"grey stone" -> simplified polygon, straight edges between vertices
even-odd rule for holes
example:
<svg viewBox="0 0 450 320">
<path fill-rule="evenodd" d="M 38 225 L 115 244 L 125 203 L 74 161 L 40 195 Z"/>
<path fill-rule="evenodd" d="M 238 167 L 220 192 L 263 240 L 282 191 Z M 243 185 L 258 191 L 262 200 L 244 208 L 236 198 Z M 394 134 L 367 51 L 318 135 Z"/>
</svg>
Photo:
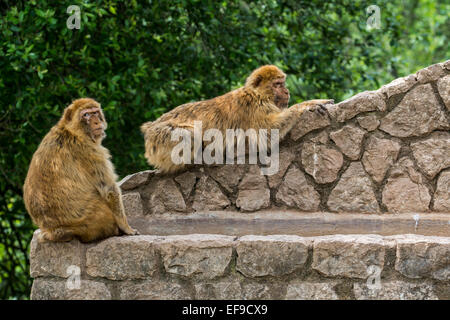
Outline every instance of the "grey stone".
<svg viewBox="0 0 450 320">
<path fill-rule="evenodd" d="M 450 129 L 449 121 L 442 110 L 430 84 L 425 84 L 416 87 L 407 93 L 398 106 L 393 109 L 388 115 L 381 119 L 380 129 L 394 136 L 399 137 L 421 136 L 429 133 L 437 129 Z"/>
<path fill-rule="evenodd" d="M 352 162 L 348 168 L 343 174 L 336 187 L 332 190 L 327 203 L 330 210 L 337 212 L 366 212 L 373 213 L 379 211 L 378 203 L 374 193 L 372 183 L 363 168 L 361 162 Z"/>
<path fill-rule="evenodd" d="M 278 186 L 281 182 L 286 172 L 286 171 L 292 162 L 295 158 L 295 154 L 294 154 L 288 149 L 284 148 L 280 150 L 279 157 L 279 168 L 278 172 L 272 175 L 268 175 L 268 180 L 269 186 L 270 188 L 274 188 Z"/>
<path fill-rule="evenodd" d="M 275 235 L 271 236 L 244 236 L 240 238 L 236 247 L 237 255 L 236 270 L 249 277 L 278 276 L 286 275 L 302 268 L 306 262 L 308 255 L 308 247 L 311 243 L 304 238 L 293 235 Z"/>
<path fill-rule="evenodd" d="M 350 125 L 347 125 L 342 128 L 336 131 L 330 133 L 330 137 L 336 144 L 343 153 L 352 160 L 358 160 L 360 155 L 361 149 L 361 144 L 364 136 L 366 132 L 354 126 Z"/>
<path fill-rule="evenodd" d="M 144 171 L 129 175 L 128 175 L 121 180 L 118 184 L 120 188 L 124 191 L 126 190 L 130 190 L 142 185 L 145 185 L 154 174 L 155 176 L 156 170 L 146 170 L 148 171 Z"/>
<path fill-rule="evenodd" d="M 237 188 L 242 177 L 245 172 L 246 166 L 241 164 L 225 164 L 225 165 L 210 167 L 207 168 L 207 173 L 216 181 L 229 192 L 233 192 Z"/>
<path fill-rule="evenodd" d="M 119 295 L 119 299 L 124 300 L 184 300 L 193 299 L 193 298 L 188 289 L 184 284 L 175 280 L 157 280 L 154 279 L 150 280 L 145 280 L 138 283 L 128 281 L 123 283 L 120 287 Z"/>
<path fill-rule="evenodd" d="M 383 190 L 382 195 L 382 200 L 390 212 L 396 213 L 413 212 L 424 212 L 428 211 L 428 207 L 431 200 L 431 197 L 427 188 L 424 183 L 424 180 L 421 174 L 415 169 L 412 161 L 408 158 L 403 157 L 392 169 L 391 173 Z"/>
<path fill-rule="evenodd" d="M 155 250 L 155 242 L 162 239 L 161 237 L 142 235 L 138 236 L 126 236 L 109 238 L 98 243 L 94 246 L 88 249 L 86 255 L 86 262 L 87 274 L 93 277 L 102 277 L 114 280 L 137 279 L 143 279 L 151 276 L 157 271 L 158 265 L 158 256 Z"/>
<path fill-rule="evenodd" d="M 312 112 L 306 111 L 301 114 L 299 121 L 292 129 L 290 133 L 290 138 L 296 141 L 306 134 L 314 130 L 326 127 L 330 124 L 330 120 L 328 116 L 321 115 L 317 112 Z"/>
<path fill-rule="evenodd" d="M 159 214 L 169 212 L 182 212 L 186 211 L 186 205 L 183 197 L 181 193 L 178 189 L 174 181 L 170 178 L 163 178 L 154 182 L 153 191 L 150 196 L 147 205 L 149 209 L 151 214 Z"/>
<path fill-rule="evenodd" d="M 276 194 L 276 200 L 281 203 L 289 207 L 293 207 L 305 211 L 314 211 L 319 209 L 320 201 L 320 195 L 306 179 L 304 174 L 297 168 L 293 166 L 288 171 Z"/>
<path fill-rule="evenodd" d="M 31 300 L 111 300 L 111 294 L 107 287 L 104 283 L 92 280 L 86 280 L 80 279 L 78 283 L 75 281 L 69 280 L 60 280 L 45 278 L 38 278 L 34 280 L 31 292 Z"/>
<path fill-rule="evenodd" d="M 410 283 L 402 281 L 388 281 L 390 282 L 381 281 L 381 288 L 370 288 L 364 283 L 354 283 L 354 293 L 357 300 L 438 300 L 438 297 L 434 294 L 433 284 L 423 283 Z"/>
<path fill-rule="evenodd" d="M 138 192 L 129 192 L 131 193 L 123 194 L 122 197 L 123 203 L 125 211 L 125 214 L 129 217 L 142 217 L 144 214 L 141 196 Z"/>
<path fill-rule="evenodd" d="M 388 99 L 393 96 L 399 94 L 405 93 L 417 83 L 416 75 L 411 75 L 404 77 L 393 80 L 392 82 L 381 87 L 380 92 L 385 93 Z"/>
<path fill-rule="evenodd" d="M 448 75 L 438 80 L 437 85 L 439 93 L 439 94 L 444 102 L 448 110 L 450 110 L 450 75 Z"/>
<path fill-rule="evenodd" d="M 433 178 L 443 169 L 450 167 L 450 132 L 433 132 L 428 138 L 411 144 L 411 149 L 419 167 L 428 177 Z"/>
<path fill-rule="evenodd" d="M 188 198 L 190 195 L 196 182 L 196 176 L 194 173 L 190 172 L 185 172 L 173 179 L 178 183 L 179 183 L 182 192 L 185 198 Z"/>
<path fill-rule="evenodd" d="M 193 209 L 196 211 L 201 211 L 220 210 L 227 207 L 231 204 L 229 200 L 223 193 L 220 189 L 216 182 L 209 177 L 203 176 L 197 184 L 194 197 Z"/>
<path fill-rule="evenodd" d="M 368 131 L 374 131 L 379 126 L 380 122 L 375 114 L 368 114 L 370 115 L 363 116 L 359 116 L 357 119 L 358 122 L 360 126 Z"/>
<path fill-rule="evenodd" d="M 337 284 L 334 282 L 304 282 L 299 280 L 295 280 L 288 283 L 287 290 L 285 299 L 290 300 L 338 300 L 338 296 L 335 291 L 334 286 Z"/>
<path fill-rule="evenodd" d="M 394 163 L 397 159 L 399 152 L 401 148 L 401 145 L 395 141 L 390 139 L 386 139 L 372 135 L 368 140 L 367 146 L 362 158 L 362 162 L 366 171 L 368 172 L 377 183 L 380 183 L 384 178 L 388 170 Z"/>
<path fill-rule="evenodd" d="M 331 116 L 331 118 L 339 122 L 343 122 L 350 119 L 363 112 L 373 111 L 377 110 L 382 111 L 386 111 L 386 103 L 383 96 L 380 92 L 376 91 L 365 91 L 354 96 L 346 100 L 335 105 L 330 106 L 328 110 Z"/>
<path fill-rule="evenodd" d="M 240 184 L 236 202 L 236 206 L 243 211 L 254 211 L 266 208 L 270 206 L 270 191 L 267 186 L 267 182 L 265 176 L 261 174 L 260 168 L 256 165 L 250 165 L 249 172 L 245 175 Z"/>
<path fill-rule="evenodd" d="M 212 279 L 224 275 L 232 257 L 232 253 L 233 237 L 220 235 L 201 235 L 191 234 L 183 236 L 170 236 L 157 244 L 161 254 L 165 271 L 171 274 L 175 274 L 187 277 L 193 277 L 197 279 Z"/>
<path fill-rule="evenodd" d="M 418 71 L 416 74 L 417 81 L 422 84 L 425 83 L 435 81 L 437 80 L 444 75 L 445 75 L 445 71 L 443 65 L 441 64 L 435 64 Z"/>
<path fill-rule="evenodd" d="M 436 191 L 434 197 L 434 210 L 444 212 L 450 212 L 450 171 L 445 171 L 447 172 L 442 172 L 438 179 Z"/>
<path fill-rule="evenodd" d="M 303 146 L 301 154 L 301 160 L 306 172 L 314 178 L 316 182 L 323 184 L 326 183 L 330 183 L 336 180 L 337 175 L 343 164 L 343 157 L 340 152 L 324 145 L 309 142 L 305 142 Z"/>
</svg>

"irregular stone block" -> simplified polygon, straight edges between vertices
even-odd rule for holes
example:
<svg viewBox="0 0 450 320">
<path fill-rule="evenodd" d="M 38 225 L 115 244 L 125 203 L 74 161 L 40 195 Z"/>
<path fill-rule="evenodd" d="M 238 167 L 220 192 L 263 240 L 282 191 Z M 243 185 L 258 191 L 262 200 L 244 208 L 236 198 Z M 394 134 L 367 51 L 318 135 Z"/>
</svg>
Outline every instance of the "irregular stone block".
<svg viewBox="0 0 450 320">
<path fill-rule="evenodd" d="M 304 238 L 292 235 L 275 235 L 271 236 L 244 236 L 238 239 L 238 243 L 236 248 L 237 254 L 236 270 L 248 277 L 279 276 L 289 274 L 303 267 L 308 257 L 308 247 L 310 242 Z"/>
<path fill-rule="evenodd" d="M 446 72 L 445 71 L 443 65 L 438 63 L 427 67 L 418 71 L 416 74 L 417 81 L 421 84 L 438 80 L 440 77 L 444 76 Z"/>
<path fill-rule="evenodd" d="M 161 254 L 166 272 L 187 277 L 193 277 L 197 279 L 212 279 L 224 275 L 232 257 L 232 253 L 233 237 L 220 235 L 210 235 L 204 234 L 200 235 L 193 234 L 182 236 L 169 236 L 163 241 L 157 244 Z"/>
<path fill-rule="evenodd" d="M 315 211 L 319 209 L 320 201 L 320 195 L 306 179 L 304 174 L 297 168 L 293 166 L 287 172 L 284 180 L 280 186 L 276 194 L 276 200 L 279 202 L 291 207 L 297 208 L 304 211 Z"/>
<path fill-rule="evenodd" d="M 434 210 L 444 212 L 450 212 L 450 171 L 445 171 L 447 172 L 442 172 L 437 182 L 437 186 L 436 191 L 434 197 Z"/>
<path fill-rule="evenodd" d="M 119 298 L 121 300 L 183 300 L 194 299 L 184 284 L 175 280 L 159 280 L 153 279 L 151 280 L 145 280 L 138 283 L 127 281 L 122 283 L 120 287 Z"/>
<path fill-rule="evenodd" d="M 450 110 L 450 75 L 448 75 L 438 80 L 437 85 L 439 93 L 439 94 L 444 102 L 448 110 Z"/>
<path fill-rule="evenodd" d="M 343 153 L 352 160 L 358 160 L 361 150 L 361 144 L 364 136 L 366 132 L 352 125 L 348 125 L 336 131 L 330 133 L 330 137 L 336 144 Z"/>
<path fill-rule="evenodd" d="M 411 149 L 419 167 L 425 174 L 431 178 L 434 178 L 442 169 L 450 167 L 450 132 L 434 132 L 426 139 L 411 144 Z"/>
<path fill-rule="evenodd" d="M 343 156 L 339 151 L 332 149 L 326 146 L 310 142 L 306 142 L 303 146 L 301 154 L 301 160 L 306 172 L 314 178 L 316 182 L 323 184 L 324 183 L 330 183 L 336 180 L 337 175 L 343 164 Z"/>
<path fill-rule="evenodd" d="M 284 286 L 282 281 L 275 283 L 261 283 L 250 281 L 252 282 L 243 282 L 241 286 L 242 288 L 242 299 L 247 300 L 279 300 L 283 298 L 284 292 Z"/>
<path fill-rule="evenodd" d="M 176 182 L 180 184 L 181 190 L 185 198 L 189 197 L 192 191 L 196 181 L 196 176 L 194 173 L 190 172 L 186 172 L 174 178 Z"/>
<path fill-rule="evenodd" d="M 386 103 L 381 93 L 377 91 L 365 91 L 354 96 L 346 100 L 335 105 L 330 106 L 328 110 L 331 116 L 331 118 L 339 122 L 343 122 L 350 119 L 359 114 L 363 112 L 373 111 L 377 110 L 382 111 L 386 111 Z"/>
<path fill-rule="evenodd" d="M 102 277 L 114 280 L 137 279 L 143 279 L 153 275 L 156 271 L 158 267 L 158 257 L 155 248 L 155 243 L 163 237 L 149 236 L 140 235 L 142 236 L 131 236 L 115 237 L 109 238 L 98 243 L 94 246 L 88 249 L 86 255 L 86 262 L 87 274 L 93 277 Z"/>
<path fill-rule="evenodd" d="M 219 280 L 212 282 L 205 282 L 195 283 L 194 285 L 196 293 L 196 300 L 239 300 L 243 299 L 242 293 L 242 289 L 239 280 L 235 279 L 225 279 L 223 280 Z"/>
<path fill-rule="evenodd" d="M 122 200 L 124 205 L 125 213 L 128 217 L 141 217 L 144 215 L 142 201 L 140 194 L 137 192 L 130 192 L 132 193 L 123 194 L 122 196 Z"/>
<path fill-rule="evenodd" d="M 74 266 L 82 268 L 82 262 L 84 253 L 83 246 L 78 240 L 73 240 L 69 242 L 49 242 L 51 241 L 40 242 L 38 239 L 41 232 L 38 228 L 34 233 L 30 246 L 30 275 L 34 278 L 51 275 L 66 278 L 72 274 L 68 270 L 69 267 Z"/>
<path fill-rule="evenodd" d="M 337 185 L 331 192 L 327 203 L 330 210 L 337 212 L 379 212 L 379 206 L 373 190 L 372 182 L 364 170 L 360 162 L 352 162 L 348 168 L 343 174 Z"/>
<path fill-rule="evenodd" d="M 382 86 L 380 90 L 383 93 L 385 93 L 388 99 L 393 96 L 399 94 L 406 93 L 413 85 L 417 83 L 416 75 L 410 75 L 405 77 L 399 78 L 394 80 L 390 83 Z"/>
<path fill-rule="evenodd" d="M 203 211 L 220 210 L 230 205 L 231 204 L 229 200 L 223 193 L 220 189 L 216 182 L 209 177 L 203 176 L 198 183 L 195 191 L 193 207 L 194 211 Z"/>
<path fill-rule="evenodd" d="M 76 282 L 67 280 L 58 280 L 46 278 L 39 278 L 34 280 L 31 291 L 31 300 L 111 300 L 111 294 L 107 287 L 104 283 L 91 280 L 80 280 L 78 288 Z"/>
<path fill-rule="evenodd" d="M 397 159 L 401 146 L 400 144 L 393 140 L 381 138 L 374 135 L 372 135 L 368 140 L 367 146 L 362 158 L 362 162 L 366 171 L 370 174 L 375 181 L 379 183 L 382 182 L 388 169 L 392 166 Z"/>
<path fill-rule="evenodd" d="M 366 279 L 371 274 L 369 267 L 376 266 L 382 270 L 384 266 L 386 245 L 381 236 L 373 235 L 335 235 L 320 237 L 314 240 L 313 249 L 313 257 L 312 268 L 327 276 L 336 277 L 342 277 Z"/>
<path fill-rule="evenodd" d="M 431 278 L 446 281 L 450 280 L 450 238 L 413 235 L 403 235 L 394 237 L 397 243 L 397 251 L 396 256 L 395 269 L 403 275 L 409 278 Z"/>
<path fill-rule="evenodd" d="M 449 121 L 442 110 L 430 84 L 425 84 L 416 87 L 407 93 L 398 106 L 393 109 L 388 115 L 381 119 L 380 129 L 394 136 L 399 137 L 421 136 L 429 133 L 437 129 L 449 129 L 450 125 Z"/>
<path fill-rule="evenodd" d="M 155 176 L 156 170 L 146 170 L 148 171 L 144 171 L 129 175 L 125 177 L 119 182 L 118 183 L 119 186 L 123 191 L 130 190 L 142 185 L 145 185 L 154 174 Z"/>
<path fill-rule="evenodd" d="M 270 206 L 270 191 L 267 186 L 267 182 L 265 176 L 261 174 L 260 168 L 256 165 L 251 165 L 248 173 L 245 175 L 240 184 L 236 202 L 236 206 L 243 211 L 254 211 L 266 208 Z"/>
<path fill-rule="evenodd" d="M 380 122 L 375 114 L 371 114 L 369 115 L 363 116 L 359 116 L 357 119 L 358 122 L 360 126 L 368 131 L 374 131 L 379 126 Z"/>
<path fill-rule="evenodd" d="M 431 200 L 431 197 L 427 188 L 424 183 L 424 180 L 421 174 L 416 170 L 414 168 L 413 162 L 408 158 L 404 157 L 392 168 L 391 173 L 383 190 L 382 195 L 382 200 L 390 212 L 396 213 L 413 212 L 424 212 L 428 211 L 429 204 Z"/>
<path fill-rule="evenodd" d="M 240 180 L 245 172 L 246 166 L 242 164 L 226 164 L 224 165 L 211 167 L 207 167 L 207 173 L 216 181 L 229 192 L 233 192 L 238 186 Z"/>
<path fill-rule="evenodd" d="M 354 292 L 356 300 L 438 300 L 438 297 L 434 294 L 433 284 L 423 283 L 410 283 L 402 281 L 390 281 L 388 282 L 382 281 L 380 289 L 369 288 L 366 284 L 354 283 Z"/>
<path fill-rule="evenodd" d="M 295 154 L 294 154 L 290 151 L 284 148 L 280 150 L 279 159 L 279 168 L 278 172 L 272 175 L 267 175 L 269 186 L 270 188 L 274 188 L 278 186 L 281 182 L 283 177 L 286 172 L 286 171 L 292 162 L 295 158 Z"/>
<path fill-rule="evenodd" d="M 338 296 L 335 291 L 334 286 L 337 284 L 334 282 L 304 282 L 299 280 L 295 280 L 288 283 L 287 290 L 285 299 L 288 300 L 339 300 Z"/>
<path fill-rule="evenodd" d="M 312 131 L 318 129 L 328 126 L 330 124 L 330 120 L 327 115 L 323 116 L 316 112 L 305 111 L 301 115 L 297 123 L 290 132 L 290 138 L 296 141 L 303 136 Z"/>
<path fill-rule="evenodd" d="M 147 205 L 149 209 L 151 214 L 159 214 L 169 212 L 182 212 L 186 211 L 186 205 L 183 197 L 181 193 L 178 189 L 174 181 L 170 178 L 164 178 L 155 182 L 153 191 L 150 196 Z"/>
</svg>

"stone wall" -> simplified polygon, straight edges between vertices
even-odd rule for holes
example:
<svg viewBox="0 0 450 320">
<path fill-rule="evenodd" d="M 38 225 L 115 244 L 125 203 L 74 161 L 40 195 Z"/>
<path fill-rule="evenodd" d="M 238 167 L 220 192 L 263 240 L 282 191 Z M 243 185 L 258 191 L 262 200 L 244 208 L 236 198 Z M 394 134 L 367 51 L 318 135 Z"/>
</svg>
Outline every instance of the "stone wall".
<svg viewBox="0 0 450 320">
<path fill-rule="evenodd" d="M 201 234 L 165 236 L 146 235 L 110 238 L 98 243 L 84 245 L 75 240 L 68 243 L 38 243 L 36 232 L 31 245 L 31 276 L 35 278 L 31 295 L 32 299 L 237 299 L 450 299 L 450 238 L 407 235 L 384 237 L 377 235 L 337 235 L 318 237 L 301 237 L 293 235 L 281 235 L 261 236 L 251 235 L 239 237 Z M 78 287 L 76 283 L 73 265 L 80 268 Z"/>
<path fill-rule="evenodd" d="M 184 173 L 163 176 L 152 170 L 129 175 L 120 182 L 126 212 L 131 225 L 141 232 L 140 236 L 113 237 L 97 243 L 83 244 L 75 240 L 68 243 L 38 243 L 36 231 L 31 244 L 31 275 L 34 279 L 31 299 L 450 299 L 450 61 L 424 68 L 413 75 L 398 79 L 376 91 L 364 92 L 329 108 L 325 116 L 312 112 L 305 112 L 297 125 L 280 147 L 280 170 L 273 176 L 261 175 L 259 165 L 194 166 Z"/>
<path fill-rule="evenodd" d="M 280 147 L 280 167 L 278 172 L 271 176 L 262 176 L 258 165 L 192 166 L 189 171 L 173 176 L 160 175 L 153 171 L 146 171 L 128 176 L 121 181 L 125 204 L 131 217 L 150 217 L 168 213 L 188 213 L 217 211 L 254 212 L 264 210 L 293 210 L 299 212 L 346 212 L 370 214 L 420 212 L 450 212 L 450 110 L 450 60 L 444 63 L 433 65 L 407 77 L 397 79 L 375 91 L 366 91 L 328 108 L 328 114 L 324 116 L 314 112 L 305 112 L 297 125 Z"/>
</svg>

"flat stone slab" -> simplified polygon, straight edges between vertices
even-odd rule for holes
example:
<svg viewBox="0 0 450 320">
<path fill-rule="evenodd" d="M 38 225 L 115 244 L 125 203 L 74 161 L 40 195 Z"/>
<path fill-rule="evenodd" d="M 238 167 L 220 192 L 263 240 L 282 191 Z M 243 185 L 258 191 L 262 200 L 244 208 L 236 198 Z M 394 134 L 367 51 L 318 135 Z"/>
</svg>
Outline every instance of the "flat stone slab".
<svg viewBox="0 0 450 320">
<path fill-rule="evenodd" d="M 147 216 L 143 218 L 129 218 L 130 225 L 139 230 L 141 234 L 166 235 L 204 233 L 229 235 L 233 236 L 283 234 L 305 236 L 316 236 L 338 234 L 376 234 L 383 235 L 416 234 L 436 236 L 450 236 L 450 213 L 433 213 L 381 214 L 347 213 L 343 214 L 322 212 L 313 212 L 309 213 L 280 210 L 278 211 L 262 211 L 244 214 L 230 211 L 200 212 L 189 214 L 164 214 L 156 216 Z"/>
</svg>

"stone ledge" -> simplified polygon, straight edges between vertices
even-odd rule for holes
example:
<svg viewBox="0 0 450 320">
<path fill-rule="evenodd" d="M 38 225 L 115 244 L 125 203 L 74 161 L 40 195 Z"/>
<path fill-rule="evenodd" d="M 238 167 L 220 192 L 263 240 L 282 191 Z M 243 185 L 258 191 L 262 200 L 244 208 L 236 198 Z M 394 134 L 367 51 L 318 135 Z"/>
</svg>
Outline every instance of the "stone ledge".
<svg viewBox="0 0 450 320">
<path fill-rule="evenodd" d="M 303 237 L 292 235 L 250 235 L 239 237 L 209 234 L 197 234 L 162 236 L 131 236 L 113 237 L 93 244 L 81 244 L 76 240 L 66 243 L 39 243 L 37 239 L 39 230 L 35 232 L 30 261 L 41 268 L 33 268 L 32 275 L 35 279 L 31 299 L 353 299 L 444 299 L 450 295 L 450 237 L 410 235 L 382 236 L 378 235 L 336 235 L 313 237 Z M 73 264 L 81 269 L 79 289 L 70 290 L 68 284 L 75 278 L 65 271 Z M 375 289 L 367 285 L 377 270 L 381 287 Z"/>
</svg>

